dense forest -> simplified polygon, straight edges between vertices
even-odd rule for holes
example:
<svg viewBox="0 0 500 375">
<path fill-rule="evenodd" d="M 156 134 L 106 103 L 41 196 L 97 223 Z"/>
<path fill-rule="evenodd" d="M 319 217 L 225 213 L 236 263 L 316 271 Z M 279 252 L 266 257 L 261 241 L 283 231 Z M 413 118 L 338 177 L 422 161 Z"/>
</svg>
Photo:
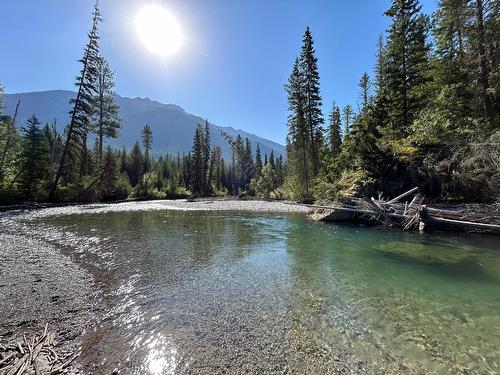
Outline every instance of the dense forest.
<svg viewBox="0 0 500 375">
<path fill-rule="evenodd" d="M 385 36 L 380 34 L 373 79 L 365 72 L 359 80 L 359 99 L 355 107 L 348 105 L 341 110 L 334 102 L 326 124 L 321 108 L 320 82 L 312 36 L 308 28 L 304 34 L 302 50 L 294 65 L 286 89 L 288 93 L 289 109 L 287 148 L 287 189 L 295 199 L 311 199 L 332 200 L 345 195 L 392 193 L 418 185 L 428 197 L 445 200 L 490 201 L 500 198 L 500 79 L 499 60 L 500 22 L 498 2 L 482 0 L 441 0 L 436 12 L 430 17 L 422 13 L 418 0 L 394 0 L 385 14 L 393 20 Z"/>
<path fill-rule="evenodd" d="M 232 160 L 223 160 L 220 148 L 212 146 L 207 122 L 198 126 L 193 137 L 192 151 L 184 155 L 150 155 L 154 136 L 146 123 L 138 141 L 130 150 L 113 148 L 107 144 L 109 138 L 118 138 L 121 126 L 119 109 L 114 100 L 114 73 L 100 52 L 98 28 L 102 18 L 97 5 L 93 14 L 93 21 L 81 62 L 81 71 L 76 79 L 77 95 L 71 102 L 70 120 L 63 134 L 58 133 L 55 124 L 41 124 L 35 115 L 18 131 L 15 115 L 2 115 L 0 85 L 0 202 L 32 201 L 98 201 L 123 199 L 129 197 L 168 198 L 195 196 L 248 196 L 286 198 L 302 201 L 331 201 L 347 195 L 390 194 L 418 185 L 429 198 L 450 201 L 494 201 L 500 199 L 500 47 L 499 7 L 495 0 L 441 0 L 433 16 L 422 14 L 418 0 L 394 0 L 385 14 L 393 22 L 385 34 L 379 36 L 373 77 L 366 73 L 359 78 L 359 101 L 341 108 L 333 102 L 327 119 L 323 113 L 318 64 L 311 30 L 306 28 L 301 49 L 285 87 L 289 104 L 287 156 L 261 155 L 258 144 L 254 155 L 249 140 L 223 135 L 233 148 Z"/>
</svg>

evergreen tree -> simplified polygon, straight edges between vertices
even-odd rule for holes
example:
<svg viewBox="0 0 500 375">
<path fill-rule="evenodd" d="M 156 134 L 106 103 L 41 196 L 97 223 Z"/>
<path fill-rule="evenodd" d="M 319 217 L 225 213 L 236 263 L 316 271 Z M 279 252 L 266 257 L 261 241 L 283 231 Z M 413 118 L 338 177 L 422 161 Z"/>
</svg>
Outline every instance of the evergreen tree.
<svg viewBox="0 0 500 375">
<path fill-rule="evenodd" d="M 44 180 L 48 171 L 48 148 L 47 141 L 41 128 L 39 120 L 34 114 L 27 122 L 27 127 L 23 127 L 22 148 L 22 162 L 20 180 L 20 186 L 25 198 L 29 200 L 33 198 L 33 194 L 39 190 L 41 184 Z"/>
<path fill-rule="evenodd" d="M 376 62 L 375 69 L 375 79 L 376 95 L 380 96 L 385 86 L 386 69 L 386 48 L 384 43 L 384 39 L 382 34 L 380 34 L 377 43 Z"/>
<path fill-rule="evenodd" d="M 303 104 L 305 122 L 308 129 L 309 140 L 313 170 L 313 175 L 317 174 L 319 167 L 319 147 L 322 142 L 322 125 L 324 122 L 322 111 L 321 112 L 322 100 L 320 94 L 319 77 L 313 39 L 309 27 L 307 27 L 304 34 L 302 48 L 300 58 L 300 65 L 303 82 L 304 106 Z"/>
<path fill-rule="evenodd" d="M 151 163 L 150 152 L 152 144 L 153 137 L 151 127 L 147 123 L 141 130 L 141 134 L 144 150 L 144 167 L 143 171 L 146 172 L 150 171 L 151 167 Z"/>
<path fill-rule="evenodd" d="M 125 147 L 124 146 L 120 155 L 120 173 L 124 173 L 127 172 L 128 168 L 128 157 L 127 152 Z"/>
<path fill-rule="evenodd" d="M 202 168 L 202 192 L 205 196 L 210 194 L 210 174 L 209 176 L 210 164 L 211 140 L 209 129 L 209 124 L 207 119 L 205 122 L 205 126 L 203 134 L 202 143 L 202 149 L 203 147 L 202 153 L 203 157 Z"/>
<path fill-rule="evenodd" d="M 254 168 L 255 168 L 253 156 L 251 143 L 247 136 L 245 139 L 244 162 L 245 176 L 245 187 L 248 187 L 252 178 L 254 175 Z"/>
<path fill-rule="evenodd" d="M 56 125 L 55 121 L 51 124 L 46 124 L 43 130 L 44 136 L 47 141 L 49 153 L 48 157 L 49 163 L 49 170 L 48 177 L 52 182 L 55 171 L 55 168 L 60 157 L 63 141 L 61 136 L 57 130 Z"/>
<path fill-rule="evenodd" d="M 102 164 L 103 166 L 102 178 L 100 182 L 100 188 L 103 199 L 123 198 L 116 195 L 117 182 L 119 178 L 119 163 L 117 159 L 116 155 L 112 148 L 108 146 L 103 156 Z M 101 143 L 98 140 L 99 152 L 100 152 Z"/>
<path fill-rule="evenodd" d="M 100 56 L 98 64 L 98 71 L 96 104 L 97 112 L 97 122 L 95 127 L 95 131 L 98 136 L 99 144 L 99 153 L 98 158 L 102 161 L 103 151 L 103 142 L 104 138 L 117 138 L 121 127 L 121 120 L 119 117 L 119 108 L 114 99 L 114 85 L 113 72 L 104 58 Z"/>
<path fill-rule="evenodd" d="M 426 84 L 429 79 L 428 48 L 426 41 L 428 26 L 428 19 L 420 12 L 421 8 L 418 0 L 393 0 L 390 8 L 385 14 L 392 18 L 392 24 L 389 30 L 386 55 L 387 62 L 386 69 L 386 76 L 389 120 L 391 127 L 390 131 L 393 137 L 400 137 L 410 134 L 410 126 L 417 113 L 424 108 L 427 94 L 425 90 Z"/>
<path fill-rule="evenodd" d="M 360 89 L 360 95 L 359 95 L 361 102 L 361 111 L 364 111 L 371 101 L 371 83 L 369 75 L 365 72 L 360 79 L 358 85 Z"/>
<path fill-rule="evenodd" d="M 271 152 L 269 158 L 269 165 L 272 167 L 270 168 L 275 168 L 275 161 L 274 154 L 274 150 L 271 150 Z"/>
<path fill-rule="evenodd" d="M 129 157 L 128 166 L 128 174 L 130 182 L 132 186 L 136 186 L 140 181 L 144 171 L 144 161 L 142 153 L 138 142 L 136 141 L 132 149 Z"/>
<path fill-rule="evenodd" d="M 64 166 L 68 164 L 66 159 L 68 155 L 73 156 L 80 154 L 82 148 L 86 147 L 86 134 L 90 130 L 91 120 L 95 110 L 95 97 L 97 90 L 97 75 L 99 62 L 98 25 L 101 20 L 100 11 L 96 2 L 93 14 L 93 21 L 91 29 L 88 35 L 88 40 L 83 57 L 80 61 L 82 64 L 81 74 L 77 77 L 76 85 L 78 88 L 76 98 L 70 101 L 74 108 L 70 111 L 71 119 L 66 132 L 66 138 L 57 170 L 49 195 L 49 199 L 53 198 L 61 178 Z"/>
<path fill-rule="evenodd" d="M 338 155 L 340 152 L 340 147 L 342 142 L 341 119 L 340 108 L 334 103 L 333 103 L 331 112 L 329 118 L 328 138 L 329 140 L 329 150 L 331 155 L 334 156 Z"/>
<path fill-rule="evenodd" d="M 344 127 L 344 137 L 345 137 L 349 134 L 351 130 L 351 126 L 354 120 L 354 112 L 351 105 L 350 106 L 349 104 L 344 107 L 342 112 Z"/>
<path fill-rule="evenodd" d="M 307 123 L 305 115 L 305 105 L 306 103 L 304 78 L 300 70 L 300 60 L 296 59 L 288 82 L 285 86 L 288 96 L 288 106 L 289 114 L 288 118 L 287 153 L 289 168 L 290 185 L 295 189 L 293 196 L 301 200 L 306 199 L 309 195 L 312 167 L 313 162 L 311 153 L 310 130 Z M 265 156 L 264 166 L 267 166 L 267 153 Z"/>
<path fill-rule="evenodd" d="M 255 162 L 255 175 L 258 176 L 260 175 L 263 166 L 262 161 L 261 153 L 259 144 L 257 143 L 256 149 Z"/>
<path fill-rule="evenodd" d="M 2 188 L 6 185 L 10 185 L 18 173 L 16 166 L 18 165 L 21 150 L 20 143 L 20 137 L 13 120 L 10 116 L 1 116 L 0 119 L 0 188 Z"/>
<path fill-rule="evenodd" d="M 204 192 L 203 189 L 204 188 L 203 184 L 204 172 L 203 174 L 204 164 L 204 132 L 200 124 L 196 127 L 191 154 L 191 179 L 190 183 L 191 189 L 192 194 L 196 196 L 202 196 Z"/>
<path fill-rule="evenodd" d="M 499 37 L 498 27 L 500 27 L 498 19 L 499 14 L 498 5 L 495 0 L 492 6 L 497 9 L 493 11 L 485 12 L 484 4 L 487 0 L 475 0 L 474 3 L 475 16 L 474 21 L 474 33 L 473 35 L 474 45 L 477 57 L 478 67 L 478 73 L 477 78 L 480 90 L 479 91 L 483 106 L 485 119 L 493 126 L 495 119 L 491 86 L 490 79 L 491 69 L 491 65 L 498 66 L 498 54 L 494 57 L 494 53 L 489 53 L 492 57 L 490 63 L 488 60 L 488 46 L 486 38 L 486 26 L 485 17 L 486 13 L 497 15 L 497 21 L 493 20 L 493 27 L 497 30 L 495 34 Z M 498 44 L 498 39 L 490 45 L 491 49 L 495 50 L 494 44 Z M 497 76 L 500 73 L 496 72 Z"/>
</svg>

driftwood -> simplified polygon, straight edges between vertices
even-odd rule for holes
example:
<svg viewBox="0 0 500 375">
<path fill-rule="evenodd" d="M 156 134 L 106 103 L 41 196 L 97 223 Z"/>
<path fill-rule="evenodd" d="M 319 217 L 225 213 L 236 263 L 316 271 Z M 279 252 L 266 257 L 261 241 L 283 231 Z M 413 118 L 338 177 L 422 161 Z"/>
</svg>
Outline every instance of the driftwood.
<svg viewBox="0 0 500 375">
<path fill-rule="evenodd" d="M 447 229 L 484 232 L 500 234 L 500 206 L 495 211 L 493 206 L 464 206 L 456 210 L 444 209 L 437 207 L 428 207 L 423 204 L 424 198 L 418 193 L 418 186 L 388 201 L 378 200 L 373 197 L 371 199 L 353 198 L 349 200 L 349 204 L 331 206 L 323 205 L 306 205 L 317 210 L 312 216 L 315 220 L 335 221 L 356 220 L 366 221 L 389 227 L 397 227 L 407 230 L 418 229 L 422 231 L 430 227 L 436 227 L 442 229 Z M 400 203 L 398 201 L 417 192 L 410 203 Z"/>
<path fill-rule="evenodd" d="M 44 373 L 57 374 L 64 372 L 67 367 L 79 356 L 78 352 L 67 355 L 63 358 L 59 357 L 53 349 L 55 334 L 48 331 L 47 323 L 43 332 L 40 336 L 35 335 L 29 340 L 23 335 L 23 342 L 19 342 L 15 345 L 1 346 L 1 351 L 6 353 L 3 359 L 0 360 L 0 374 L 13 375 L 33 372 L 37 375 L 42 373 L 40 369 L 40 360 L 49 365 L 49 369 L 44 370 Z"/>
</svg>

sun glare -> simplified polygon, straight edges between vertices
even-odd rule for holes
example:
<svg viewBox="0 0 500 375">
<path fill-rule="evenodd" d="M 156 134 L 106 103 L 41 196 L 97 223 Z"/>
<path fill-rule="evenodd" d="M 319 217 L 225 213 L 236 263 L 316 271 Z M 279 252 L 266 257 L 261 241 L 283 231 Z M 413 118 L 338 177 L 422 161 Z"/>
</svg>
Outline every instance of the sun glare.
<svg viewBox="0 0 500 375">
<path fill-rule="evenodd" d="M 136 16 L 135 21 L 136 30 L 143 44 L 152 52 L 164 57 L 175 54 L 179 49 L 182 43 L 182 34 L 177 20 L 165 9 L 156 5 L 152 5 L 142 8 Z"/>
</svg>

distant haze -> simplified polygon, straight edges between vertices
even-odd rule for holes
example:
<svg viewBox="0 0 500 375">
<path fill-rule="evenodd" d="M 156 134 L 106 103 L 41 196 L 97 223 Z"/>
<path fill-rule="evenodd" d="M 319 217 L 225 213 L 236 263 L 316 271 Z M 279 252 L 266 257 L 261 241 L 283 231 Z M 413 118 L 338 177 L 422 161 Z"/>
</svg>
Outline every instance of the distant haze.
<svg viewBox="0 0 500 375">
<path fill-rule="evenodd" d="M 115 100 L 120 107 L 120 115 L 123 121 L 123 126 L 120 137 L 109 141 L 113 146 L 130 148 L 136 140 L 141 141 L 140 136 L 141 129 L 146 123 L 151 126 L 153 133 L 153 154 L 166 154 L 188 153 L 191 149 L 195 128 L 198 123 L 204 124 L 204 119 L 186 112 L 179 106 L 172 104 L 165 104 L 145 98 L 130 98 L 117 95 Z M 71 91 L 59 90 L 9 94 L 4 95 L 5 113 L 13 115 L 18 100 L 21 100 L 16 124 L 19 129 L 24 126 L 28 118 L 35 114 L 43 125 L 47 122 L 51 123 L 56 120 L 58 130 L 62 133 L 69 120 L 69 114 L 71 107 L 69 100 L 75 97 L 75 93 Z M 257 142 L 260 146 L 262 155 L 267 154 L 274 150 L 275 155 L 281 154 L 285 157 L 285 150 L 282 145 L 246 132 L 228 127 L 220 127 L 210 123 L 212 145 L 221 147 L 225 160 L 231 160 L 231 148 L 221 135 L 219 129 L 222 129 L 235 138 L 238 133 L 244 138 L 249 137 L 255 152 Z"/>
</svg>

